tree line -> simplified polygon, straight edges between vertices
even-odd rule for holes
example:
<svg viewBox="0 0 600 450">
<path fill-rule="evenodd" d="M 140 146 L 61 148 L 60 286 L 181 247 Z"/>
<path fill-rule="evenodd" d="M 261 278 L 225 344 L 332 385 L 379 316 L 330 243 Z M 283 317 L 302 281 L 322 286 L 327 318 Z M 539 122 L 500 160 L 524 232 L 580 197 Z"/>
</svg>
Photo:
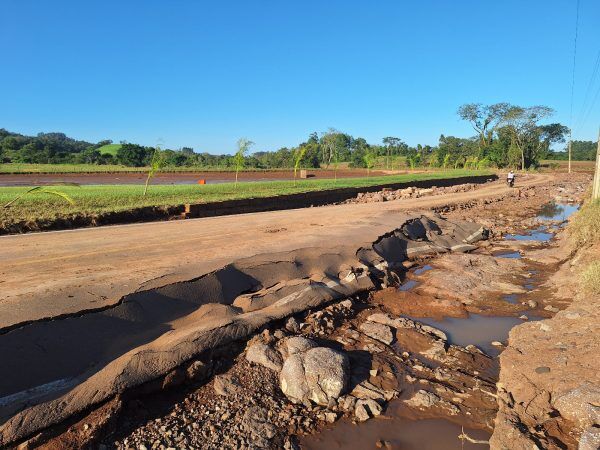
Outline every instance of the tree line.
<svg viewBox="0 0 600 450">
<path fill-rule="evenodd" d="M 380 144 L 368 143 L 363 137 L 357 137 L 332 129 L 322 133 L 311 133 L 305 141 L 294 147 L 284 147 L 274 151 L 257 151 L 243 156 L 243 165 L 248 168 L 265 169 L 303 167 L 307 168 L 336 167 L 340 163 L 347 163 L 350 167 L 395 169 L 401 159 L 409 167 L 470 168 L 503 167 L 526 168 L 537 167 L 542 159 L 567 159 L 564 151 L 553 151 L 552 147 L 566 142 L 569 129 L 560 123 L 547 122 L 553 113 L 553 109 L 543 106 L 524 107 L 502 103 L 487 105 L 472 103 L 462 105 L 458 110 L 459 117 L 471 124 L 475 135 L 470 137 L 460 137 L 441 135 L 436 146 L 425 145 L 409 146 L 400 137 L 386 136 Z M 72 139 L 61 133 L 40 133 L 36 136 L 26 136 L 0 129 L 0 162 L 26 163 L 115 164 L 137 167 L 149 166 L 156 157 L 156 148 L 122 142 L 114 155 L 99 150 L 112 142 L 108 139 L 95 143 Z M 239 155 L 217 155 L 206 152 L 195 152 L 190 146 L 177 149 L 160 149 L 161 164 L 166 167 L 196 167 L 229 168 L 239 167 Z M 572 141 L 573 160 L 595 160 L 596 146 L 592 141 Z"/>
</svg>

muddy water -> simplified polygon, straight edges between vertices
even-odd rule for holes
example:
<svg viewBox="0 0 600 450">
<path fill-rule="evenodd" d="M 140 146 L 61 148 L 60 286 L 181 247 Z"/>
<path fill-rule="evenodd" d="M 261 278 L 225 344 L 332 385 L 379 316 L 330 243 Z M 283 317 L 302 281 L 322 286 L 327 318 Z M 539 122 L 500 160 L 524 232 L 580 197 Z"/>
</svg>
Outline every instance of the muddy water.
<svg viewBox="0 0 600 450">
<path fill-rule="evenodd" d="M 503 237 L 507 240 L 527 241 L 546 242 L 550 241 L 554 235 L 553 233 L 549 232 L 547 226 L 543 226 L 524 234 L 507 234 Z"/>
<path fill-rule="evenodd" d="M 448 337 L 450 343 L 464 347 L 470 344 L 475 345 L 486 353 L 491 356 L 497 356 L 501 350 L 490 343 L 493 341 L 505 342 L 512 327 L 523 322 L 520 318 L 513 317 L 486 316 L 475 314 L 470 314 L 468 318 L 463 319 L 459 318 L 449 318 L 439 321 L 433 319 L 423 318 L 413 319 L 442 330 Z"/>
<path fill-rule="evenodd" d="M 301 442 L 302 448 L 308 450 L 321 450 L 352 449 L 361 450 L 376 449 L 378 440 L 390 442 L 392 449 L 403 450 L 482 450 L 489 449 L 488 445 L 464 443 L 464 447 L 457 436 L 461 434 L 461 427 L 443 419 L 429 419 L 416 421 L 398 417 L 394 410 L 398 407 L 398 401 L 391 403 L 386 412 L 386 417 L 374 419 L 354 426 L 350 421 L 345 420 L 339 423 L 333 428 L 325 431 L 318 435 L 308 436 Z M 483 430 L 464 430 L 471 438 L 486 440 L 491 436 Z"/>
<path fill-rule="evenodd" d="M 520 252 L 516 251 L 501 251 L 493 253 L 493 257 L 494 256 L 502 258 L 514 259 L 518 259 L 522 258 Z"/>
<path fill-rule="evenodd" d="M 345 420 L 319 435 L 306 437 L 302 442 L 302 448 L 310 450 L 325 449 L 376 449 L 378 441 L 388 441 L 393 449 L 418 450 L 486 449 L 488 445 L 464 443 L 456 437 L 461 433 L 461 427 L 443 419 L 413 421 L 402 418 L 398 412 L 399 401 L 390 403 L 384 419 L 376 419 L 357 425 Z M 446 318 L 440 321 L 428 318 L 414 318 L 412 319 L 445 331 L 450 343 L 462 346 L 475 345 L 489 355 L 495 357 L 502 351 L 502 347 L 492 345 L 493 340 L 506 343 L 510 330 L 515 326 L 524 322 L 516 317 L 488 316 L 471 314 L 466 318 Z M 550 203 L 542 208 L 536 218 L 541 221 L 563 222 L 578 209 L 577 205 Z M 526 233 L 505 235 L 505 239 L 544 242 L 550 241 L 554 236 L 547 223 Z M 500 258 L 519 259 L 523 256 L 517 251 L 502 250 L 493 254 Z M 403 292 L 417 287 L 420 281 L 408 278 L 398 289 Z M 531 278 L 522 286 L 529 291 L 535 289 L 537 282 L 536 271 L 530 270 Z M 487 440 L 490 435 L 480 430 L 466 430 L 471 438 Z M 434 269 L 429 264 L 410 271 L 409 277 L 418 276 L 425 272 Z M 511 303 L 520 303 L 520 295 L 511 294 L 504 296 L 504 300 Z M 530 321 L 540 319 L 530 313 L 524 313 Z"/>
</svg>

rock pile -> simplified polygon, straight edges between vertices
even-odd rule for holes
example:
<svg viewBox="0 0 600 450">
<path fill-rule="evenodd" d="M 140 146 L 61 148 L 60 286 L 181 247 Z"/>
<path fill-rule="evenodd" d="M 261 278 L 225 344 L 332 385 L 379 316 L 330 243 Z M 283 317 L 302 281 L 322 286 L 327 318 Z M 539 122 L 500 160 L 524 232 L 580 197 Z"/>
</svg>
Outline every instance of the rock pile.
<svg viewBox="0 0 600 450">
<path fill-rule="evenodd" d="M 410 187 L 403 189 L 394 190 L 384 189 L 378 192 L 371 192 L 359 193 L 356 198 L 347 200 L 343 203 L 366 203 L 381 202 L 405 199 L 418 198 L 426 196 L 439 195 L 451 193 L 470 191 L 476 189 L 479 185 L 471 183 L 464 184 L 446 187 L 440 187 L 424 188 Z"/>
</svg>

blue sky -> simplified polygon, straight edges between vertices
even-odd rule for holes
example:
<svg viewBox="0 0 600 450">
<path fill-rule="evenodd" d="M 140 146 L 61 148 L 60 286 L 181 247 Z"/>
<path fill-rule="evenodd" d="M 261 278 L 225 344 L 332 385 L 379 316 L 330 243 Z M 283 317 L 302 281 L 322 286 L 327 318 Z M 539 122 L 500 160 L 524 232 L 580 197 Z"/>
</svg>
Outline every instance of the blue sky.
<svg viewBox="0 0 600 450">
<path fill-rule="evenodd" d="M 460 103 L 506 101 L 522 105 L 545 104 L 557 110 L 554 120 L 569 124 L 574 29 L 576 0 L 531 0 L 311 1 L 212 1 L 52 1 L 0 0 L 3 21 L 0 27 L 0 127 L 26 134 L 57 131 L 94 142 L 105 138 L 154 145 L 160 138 L 167 147 L 191 146 L 198 151 L 231 153 L 238 138 L 245 135 L 256 143 L 255 150 L 271 150 L 300 143 L 313 131 L 325 131 L 329 126 L 375 143 L 385 136 L 398 136 L 410 144 L 436 144 L 440 134 L 470 136 L 470 127 L 459 120 L 455 112 Z M 577 119 L 600 47 L 600 1 L 581 0 L 576 72 L 574 115 Z M 595 139 L 600 121 L 600 98 L 585 123 L 574 133 L 574 138 Z"/>
</svg>

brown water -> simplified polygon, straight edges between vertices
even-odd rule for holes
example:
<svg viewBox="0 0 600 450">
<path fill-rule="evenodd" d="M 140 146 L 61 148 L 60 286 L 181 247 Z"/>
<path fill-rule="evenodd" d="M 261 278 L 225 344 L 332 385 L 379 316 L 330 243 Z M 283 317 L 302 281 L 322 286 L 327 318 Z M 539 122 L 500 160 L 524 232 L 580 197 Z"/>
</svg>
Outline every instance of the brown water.
<svg viewBox="0 0 600 450">
<path fill-rule="evenodd" d="M 356 425 L 347 420 L 343 420 L 318 435 L 305 437 L 301 442 L 302 448 L 307 450 L 364 449 L 377 449 L 377 441 L 388 441 L 392 449 L 405 450 L 434 450 L 489 449 L 489 445 L 464 442 L 457 438 L 461 431 L 461 427 L 444 419 L 431 419 L 415 421 L 399 417 L 398 410 L 399 400 L 389 404 L 385 418 L 378 418 Z M 441 321 L 425 318 L 413 319 L 444 331 L 451 343 L 462 346 L 473 344 L 491 356 L 496 356 L 501 352 L 501 348 L 491 345 L 492 340 L 506 343 L 511 329 L 524 321 L 515 317 L 485 316 L 471 313 L 468 318 L 447 318 Z M 538 218 L 541 222 L 548 220 L 565 220 L 579 208 L 575 205 L 550 204 L 541 210 Z M 526 240 L 547 242 L 555 236 L 543 225 L 522 235 L 512 234 L 504 237 L 509 240 Z M 470 437 L 481 440 L 489 440 L 490 434 L 481 430 L 465 430 Z M 502 258 L 518 259 L 522 256 L 518 251 L 506 251 L 495 252 L 494 256 Z M 418 285 L 418 281 L 408 279 L 398 289 L 404 291 L 410 290 Z M 534 289 L 537 283 L 536 271 L 530 270 L 533 277 L 523 286 L 528 290 Z M 415 276 L 433 268 L 428 265 L 411 271 Z M 519 295 L 505 295 L 505 300 L 511 303 L 518 303 Z M 539 318 L 527 312 L 528 320 L 538 320 Z"/>
<path fill-rule="evenodd" d="M 443 331 L 448 337 L 450 343 L 464 347 L 470 344 L 475 345 L 486 353 L 491 356 L 497 356 L 500 352 L 500 348 L 490 345 L 492 341 L 506 342 L 510 331 L 515 326 L 524 322 L 516 317 L 486 316 L 475 314 L 470 314 L 468 318 L 446 318 L 440 321 L 428 318 L 414 318 L 414 320 L 427 324 Z M 528 314 L 524 315 L 528 315 L 530 320 L 535 320 L 536 318 Z"/>
<path fill-rule="evenodd" d="M 461 433 L 461 426 L 442 419 L 429 419 L 415 421 L 394 416 L 393 410 L 389 417 L 372 419 L 354 426 L 350 421 L 344 420 L 336 424 L 334 428 L 326 430 L 319 434 L 305 437 L 300 442 L 302 449 L 309 450 L 334 450 L 338 449 L 351 450 L 360 450 L 377 449 L 376 443 L 380 440 L 389 442 L 394 450 L 482 450 L 489 449 L 489 445 L 481 444 L 473 444 L 465 441 L 464 445 L 458 437 Z M 481 430 L 464 430 L 473 439 L 488 440 L 491 434 Z M 393 409 L 395 405 L 393 401 L 388 410 Z"/>
</svg>

